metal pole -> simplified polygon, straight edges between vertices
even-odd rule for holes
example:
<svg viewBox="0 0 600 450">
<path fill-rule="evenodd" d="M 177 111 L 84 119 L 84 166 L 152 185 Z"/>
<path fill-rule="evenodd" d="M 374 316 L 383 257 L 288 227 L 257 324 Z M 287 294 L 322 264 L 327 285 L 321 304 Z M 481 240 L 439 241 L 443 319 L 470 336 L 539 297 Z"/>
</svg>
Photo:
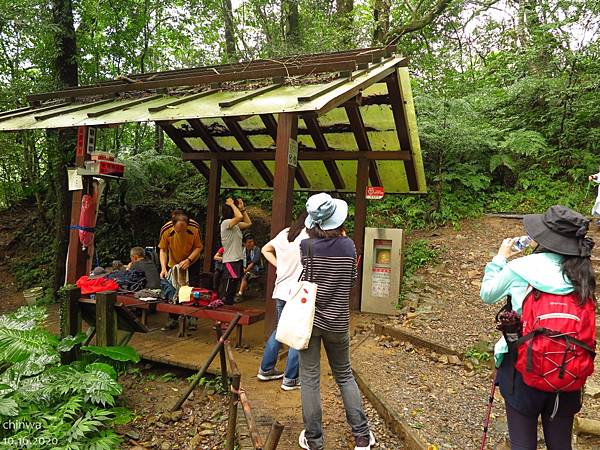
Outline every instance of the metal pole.
<svg viewBox="0 0 600 450">
<path fill-rule="evenodd" d="M 230 324 L 225 332 L 214 347 L 208 359 L 196 375 L 194 379 L 188 388 L 177 401 L 170 410 L 171 412 L 178 410 L 189 396 L 198 384 L 201 378 L 206 372 L 227 339 L 241 318 L 241 314 L 237 314 Z"/>
</svg>

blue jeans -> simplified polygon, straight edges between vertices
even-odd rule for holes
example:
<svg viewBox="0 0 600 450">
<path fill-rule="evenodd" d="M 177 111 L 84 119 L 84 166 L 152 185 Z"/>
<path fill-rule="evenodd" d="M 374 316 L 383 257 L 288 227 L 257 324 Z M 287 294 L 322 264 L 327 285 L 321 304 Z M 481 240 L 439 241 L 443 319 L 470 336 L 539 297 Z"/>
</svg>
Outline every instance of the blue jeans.
<svg viewBox="0 0 600 450">
<path fill-rule="evenodd" d="M 311 450 L 322 450 L 324 446 L 320 389 L 321 374 L 320 361 L 321 342 L 325 348 L 330 367 L 340 390 L 346 414 L 346 418 L 351 427 L 355 439 L 362 438 L 369 439 L 369 425 L 362 404 L 360 392 L 353 375 L 350 363 L 349 348 L 349 332 L 331 332 L 313 326 L 313 329 L 308 348 L 300 352 L 301 394 L 303 418 L 305 430 L 305 437 Z"/>
<path fill-rule="evenodd" d="M 267 372 L 275 368 L 277 361 L 281 343 L 276 340 L 276 329 L 282 312 L 285 305 L 285 301 L 278 299 L 274 299 L 276 303 L 276 321 L 275 328 L 265 345 L 262 362 L 260 367 L 263 372 Z M 292 383 L 297 381 L 299 377 L 299 354 L 297 350 L 290 348 L 289 347 L 286 367 L 284 373 L 283 383 Z"/>
</svg>

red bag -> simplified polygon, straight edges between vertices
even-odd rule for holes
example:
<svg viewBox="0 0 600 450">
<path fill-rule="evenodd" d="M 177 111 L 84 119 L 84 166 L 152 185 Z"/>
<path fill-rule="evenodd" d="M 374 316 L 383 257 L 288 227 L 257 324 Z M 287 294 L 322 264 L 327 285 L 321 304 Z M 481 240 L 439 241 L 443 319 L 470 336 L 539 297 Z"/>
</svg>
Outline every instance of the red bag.
<svg viewBox="0 0 600 450">
<path fill-rule="evenodd" d="M 107 291 L 118 291 L 120 286 L 114 281 L 105 277 L 96 278 L 92 279 L 87 276 L 82 276 L 77 280 L 76 284 L 80 289 L 82 294 L 88 294 Z"/>
<path fill-rule="evenodd" d="M 583 387 L 587 378 L 593 373 L 596 342 L 595 303 L 589 299 L 583 307 L 578 305 L 578 294 L 556 295 L 533 290 L 525 299 L 522 309 L 523 336 L 518 340 L 518 354 L 515 367 L 521 374 L 525 383 L 529 386 L 547 392 L 564 392 L 577 391 Z"/>
<path fill-rule="evenodd" d="M 82 199 L 82 204 L 80 213 L 79 228 L 79 240 L 85 250 L 93 241 L 94 237 L 94 228 L 96 224 L 96 195 L 92 196 L 88 194 L 85 194 Z"/>
<path fill-rule="evenodd" d="M 201 288 L 193 288 L 190 297 L 190 301 L 185 303 L 186 305 L 201 306 L 207 306 L 214 301 L 218 299 L 218 295 L 213 291 L 207 289 Z"/>
</svg>

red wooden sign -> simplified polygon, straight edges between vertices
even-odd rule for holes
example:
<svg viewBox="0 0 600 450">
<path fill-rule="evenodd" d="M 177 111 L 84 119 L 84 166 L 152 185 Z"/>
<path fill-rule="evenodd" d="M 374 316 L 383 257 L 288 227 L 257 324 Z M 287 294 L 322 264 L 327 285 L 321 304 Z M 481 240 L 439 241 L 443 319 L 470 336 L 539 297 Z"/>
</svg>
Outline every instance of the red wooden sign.
<svg viewBox="0 0 600 450">
<path fill-rule="evenodd" d="M 379 186 L 367 186 L 366 191 L 366 199 L 374 200 L 381 199 L 384 197 L 384 188 Z"/>
<path fill-rule="evenodd" d="M 87 144 L 86 135 L 87 127 L 83 126 L 79 126 L 78 129 L 77 135 L 76 156 L 80 157 L 84 156 L 86 145 Z"/>
</svg>

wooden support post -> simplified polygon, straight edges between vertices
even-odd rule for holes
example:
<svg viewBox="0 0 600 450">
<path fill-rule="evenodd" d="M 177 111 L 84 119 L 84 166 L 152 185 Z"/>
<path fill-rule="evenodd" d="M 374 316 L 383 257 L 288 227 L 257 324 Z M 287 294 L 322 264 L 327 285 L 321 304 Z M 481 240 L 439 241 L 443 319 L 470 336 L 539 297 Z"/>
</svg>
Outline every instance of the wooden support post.
<svg viewBox="0 0 600 450">
<path fill-rule="evenodd" d="M 225 450 L 234 450 L 235 446 L 235 440 L 237 421 L 237 414 L 239 398 L 238 394 L 241 380 L 241 375 L 235 372 L 232 376 L 232 380 L 230 396 L 226 441 Z"/>
<path fill-rule="evenodd" d="M 210 355 L 201 368 L 195 375 L 193 380 L 188 388 L 177 401 L 170 410 L 172 412 L 180 409 L 183 404 L 198 384 L 203 376 L 204 375 L 226 341 L 241 318 L 241 314 L 237 314 L 236 316 L 229 325 L 227 329 L 213 348 Z"/>
<path fill-rule="evenodd" d="M 357 281 L 352 292 L 351 305 L 351 309 L 356 310 L 360 310 L 360 306 L 362 286 L 362 267 L 364 266 L 362 259 L 364 252 L 364 238 L 366 221 L 367 209 L 366 189 L 368 185 L 369 173 L 369 161 L 365 158 L 361 158 L 358 162 L 355 197 L 354 231 L 353 236 L 357 254 L 360 258 L 360 265 L 358 268 Z"/>
<path fill-rule="evenodd" d="M 295 113 L 280 113 L 278 117 L 274 184 L 272 206 L 271 229 L 271 238 L 291 223 L 293 201 L 293 194 L 295 167 L 288 164 L 288 156 L 290 139 L 297 139 L 298 117 Z M 275 324 L 275 303 L 272 296 L 276 274 L 275 268 L 269 264 L 267 276 L 265 307 L 265 339 L 271 334 Z"/>
<path fill-rule="evenodd" d="M 71 229 L 69 233 L 69 244 L 67 257 L 66 280 L 66 284 L 74 284 L 82 276 L 90 272 L 94 248 L 93 244 L 88 247 L 84 253 L 82 246 L 79 241 L 79 230 L 75 229 Z M 84 177 L 83 190 L 73 191 L 71 197 L 71 226 L 79 225 L 82 198 L 84 193 L 90 191 L 92 184 L 90 177 Z M 86 150 L 88 127 L 80 127 L 78 130 L 77 146 L 75 159 L 76 167 L 83 168 L 85 161 L 90 158 Z"/>
<path fill-rule="evenodd" d="M 116 345 L 117 333 L 117 314 L 115 309 L 116 297 L 116 293 L 113 291 L 108 291 L 104 292 L 96 293 L 96 342 L 98 346 L 112 346 Z"/>
<path fill-rule="evenodd" d="M 210 166 L 208 193 L 207 216 L 206 225 L 203 272 L 210 272 L 212 265 L 213 252 L 218 235 L 219 199 L 221 181 L 222 163 L 219 161 L 211 161 Z"/>
<path fill-rule="evenodd" d="M 264 445 L 263 450 L 274 450 L 276 449 L 280 439 L 283 432 L 284 426 L 278 422 L 274 421 L 268 434 Z"/>
<path fill-rule="evenodd" d="M 62 300 L 61 318 L 61 328 L 60 332 L 61 338 L 65 338 L 67 336 L 76 336 L 81 330 L 81 317 L 79 309 L 79 300 L 81 296 L 80 288 L 72 288 Z M 62 354 L 61 359 L 63 364 L 68 364 L 76 360 L 77 354 L 77 348 L 73 348 L 73 349 Z"/>
<path fill-rule="evenodd" d="M 229 391 L 229 385 L 227 365 L 227 356 L 225 350 L 225 346 L 222 346 L 219 353 L 220 359 L 220 363 L 221 379 L 222 385 L 225 391 Z M 220 340 L 222 336 L 221 322 L 217 322 L 214 327 L 217 338 L 217 340 Z"/>
</svg>

